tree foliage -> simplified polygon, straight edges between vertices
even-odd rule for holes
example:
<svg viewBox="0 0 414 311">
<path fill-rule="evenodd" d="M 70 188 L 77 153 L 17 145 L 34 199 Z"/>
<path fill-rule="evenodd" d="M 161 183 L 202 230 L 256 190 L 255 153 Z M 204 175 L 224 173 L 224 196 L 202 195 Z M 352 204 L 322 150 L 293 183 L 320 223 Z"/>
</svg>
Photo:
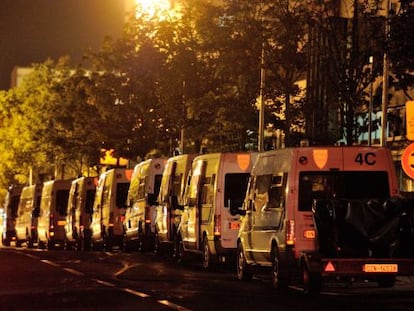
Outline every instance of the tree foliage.
<svg viewBox="0 0 414 311">
<path fill-rule="evenodd" d="M 84 61 L 76 68 L 71 68 L 67 58 L 33 65 L 33 71 L 20 86 L 0 93 L 0 184 L 5 188 L 11 183 L 27 183 L 29 170 L 33 170 L 37 181 L 50 177 L 65 168 L 66 176 L 77 176 L 92 167 L 97 172 L 102 149 L 114 149 L 115 155 L 135 160 L 154 154 L 167 156 L 178 147 L 183 147 L 185 153 L 199 152 L 203 146 L 209 151 L 235 151 L 256 148 L 258 115 L 257 103 L 261 90 L 265 99 L 265 123 L 285 133 L 287 146 L 297 145 L 300 139 L 308 136 L 316 143 L 331 144 L 344 136 L 351 145 L 360 131 L 354 117 L 367 103 L 367 87 L 381 72 L 382 61 L 375 61 L 373 67 L 367 70 L 369 55 L 381 60 L 384 46 L 381 33 L 376 30 L 384 25 L 384 19 L 377 16 L 379 8 L 372 5 L 373 1 L 355 1 L 356 14 L 349 20 L 334 14 L 333 5 L 337 1 L 324 1 L 280 0 L 199 1 L 181 0 L 182 8 L 179 16 L 148 15 L 145 11 L 130 17 L 120 39 L 105 38 L 100 49 L 85 54 Z M 413 69 L 411 41 L 405 38 L 410 29 L 413 11 L 412 4 L 405 1 L 397 20 L 393 18 L 389 46 L 396 79 L 402 89 L 408 89 L 414 82 L 410 73 Z M 308 78 L 307 97 L 302 96 L 304 90 L 297 82 Z M 317 100 L 316 93 L 323 96 L 324 103 Z M 261 81 L 261 72 L 265 79 Z"/>
</svg>

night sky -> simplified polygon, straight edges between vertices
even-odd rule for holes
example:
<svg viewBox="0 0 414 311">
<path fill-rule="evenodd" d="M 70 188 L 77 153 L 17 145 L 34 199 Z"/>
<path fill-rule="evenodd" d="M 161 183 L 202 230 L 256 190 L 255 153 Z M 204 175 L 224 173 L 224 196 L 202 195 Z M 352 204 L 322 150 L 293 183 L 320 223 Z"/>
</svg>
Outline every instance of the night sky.
<svg viewBox="0 0 414 311">
<path fill-rule="evenodd" d="M 74 65 L 80 62 L 83 52 L 89 48 L 98 49 L 106 35 L 117 37 L 121 32 L 125 17 L 124 0 L 0 0 L 0 91 L 10 88 L 10 74 L 14 66 L 29 66 L 33 63 L 43 62 L 48 58 L 56 59 L 65 55 L 70 55 Z"/>
</svg>

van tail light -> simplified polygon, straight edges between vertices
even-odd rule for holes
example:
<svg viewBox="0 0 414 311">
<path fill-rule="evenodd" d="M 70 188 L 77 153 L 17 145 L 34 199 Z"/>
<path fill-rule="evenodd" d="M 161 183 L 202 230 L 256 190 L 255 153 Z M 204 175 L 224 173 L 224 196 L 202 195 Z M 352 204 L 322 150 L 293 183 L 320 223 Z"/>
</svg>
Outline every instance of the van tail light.
<svg viewBox="0 0 414 311">
<path fill-rule="evenodd" d="M 114 227 L 114 213 L 112 212 L 110 212 L 109 217 L 109 221 L 108 226 L 110 227 Z"/>
<path fill-rule="evenodd" d="M 286 245 L 290 245 L 291 246 L 295 244 L 295 221 L 293 220 L 287 220 L 286 235 Z"/>
<path fill-rule="evenodd" d="M 221 215 L 215 215 L 214 218 L 214 235 L 216 236 L 220 236 L 221 234 Z"/>
<path fill-rule="evenodd" d="M 49 217 L 49 226 L 50 230 L 53 230 L 54 228 L 54 215 L 52 212 Z"/>
<path fill-rule="evenodd" d="M 125 215 L 121 215 L 120 217 L 120 221 L 122 224 L 125 220 Z"/>
</svg>

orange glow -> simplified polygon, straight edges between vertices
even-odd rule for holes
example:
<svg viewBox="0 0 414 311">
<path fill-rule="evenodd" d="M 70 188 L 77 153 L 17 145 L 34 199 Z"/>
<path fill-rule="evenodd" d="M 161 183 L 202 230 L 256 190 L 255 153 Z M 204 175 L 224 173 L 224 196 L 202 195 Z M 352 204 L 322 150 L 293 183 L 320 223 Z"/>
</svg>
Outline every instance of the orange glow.
<svg viewBox="0 0 414 311">
<path fill-rule="evenodd" d="M 316 234 L 314 230 L 305 230 L 304 233 L 304 237 L 307 239 L 315 239 Z"/>
<path fill-rule="evenodd" d="M 137 14 L 140 13 L 144 12 L 150 15 L 150 16 L 154 16 L 157 12 L 164 12 L 169 10 L 171 6 L 170 1 L 171 0 L 135 0 L 137 7 Z"/>
<path fill-rule="evenodd" d="M 293 220 L 287 220 L 286 237 L 286 244 L 289 245 L 294 245 L 295 243 L 295 221 Z"/>
<path fill-rule="evenodd" d="M 325 267 L 324 271 L 327 272 L 334 272 L 336 270 L 333 264 L 331 263 L 333 262 L 328 262 L 328 263 Z"/>
</svg>

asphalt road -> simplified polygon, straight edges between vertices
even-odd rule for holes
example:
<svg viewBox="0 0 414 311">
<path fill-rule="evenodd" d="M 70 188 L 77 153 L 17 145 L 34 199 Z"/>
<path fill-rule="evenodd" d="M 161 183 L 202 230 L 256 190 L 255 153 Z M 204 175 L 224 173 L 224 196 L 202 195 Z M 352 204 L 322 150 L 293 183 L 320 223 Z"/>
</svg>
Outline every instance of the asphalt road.
<svg viewBox="0 0 414 311">
<path fill-rule="evenodd" d="M 0 310 L 227 310 L 353 310 L 414 310 L 414 278 L 398 278 L 396 285 L 393 289 L 383 289 L 372 283 L 358 282 L 351 284 L 327 284 L 321 294 L 315 297 L 307 297 L 297 288 L 290 288 L 285 291 L 276 291 L 271 288 L 268 277 L 258 277 L 247 283 L 238 281 L 232 267 L 222 266 L 211 272 L 205 272 L 196 264 L 179 265 L 167 258 L 149 254 L 113 252 L 91 252 L 31 250 L 22 248 L 4 247 L 0 249 Z"/>
</svg>

